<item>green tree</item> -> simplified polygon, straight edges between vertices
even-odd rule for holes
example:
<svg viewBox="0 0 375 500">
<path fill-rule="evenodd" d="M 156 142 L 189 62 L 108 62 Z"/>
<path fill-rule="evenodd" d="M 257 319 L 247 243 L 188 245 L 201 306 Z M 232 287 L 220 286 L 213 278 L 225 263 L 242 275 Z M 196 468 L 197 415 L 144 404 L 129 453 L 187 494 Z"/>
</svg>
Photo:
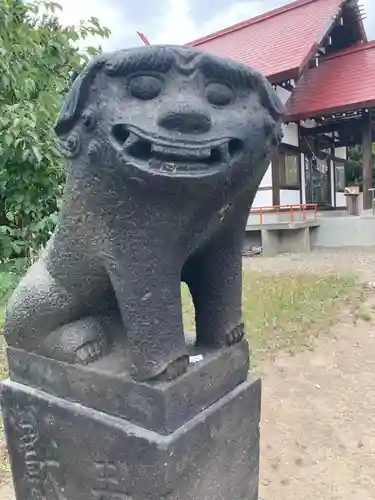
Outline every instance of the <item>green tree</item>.
<svg viewBox="0 0 375 500">
<path fill-rule="evenodd" d="M 358 145 L 353 147 L 348 148 L 348 158 L 345 170 L 346 185 L 357 185 L 362 187 L 363 183 L 363 169 L 362 164 L 363 162 L 362 147 Z M 372 146 L 372 163 L 373 165 L 372 170 L 373 188 L 375 181 L 375 142 Z"/>
<path fill-rule="evenodd" d="M 62 7 L 56 2 L 40 0 L 24 3 L 12 0 L 0 0 L 0 262 L 16 256 L 32 258 L 49 237 L 56 223 L 58 207 L 64 180 L 65 164 L 60 154 L 53 128 L 63 100 L 73 78 L 90 57 L 101 51 L 100 47 L 79 49 L 79 43 L 90 35 L 108 37 L 110 32 L 101 26 L 98 19 L 92 18 L 75 26 L 62 27 L 58 21 L 57 13 Z"/>
</svg>

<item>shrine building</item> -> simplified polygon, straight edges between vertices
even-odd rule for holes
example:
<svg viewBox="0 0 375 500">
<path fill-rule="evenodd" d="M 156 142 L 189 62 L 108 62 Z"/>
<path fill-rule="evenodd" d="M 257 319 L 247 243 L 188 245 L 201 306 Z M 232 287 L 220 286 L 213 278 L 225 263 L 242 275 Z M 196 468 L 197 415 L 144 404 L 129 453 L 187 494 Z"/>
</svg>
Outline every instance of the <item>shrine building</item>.
<svg viewBox="0 0 375 500">
<path fill-rule="evenodd" d="M 322 210 L 344 209 L 346 205 L 345 188 L 345 168 L 348 146 L 363 145 L 363 195 L 360 202 L 365 210 L 372 209 L 372 135 L 374 127 L 375 91 L 375 42 L 368 41 L 363 23 L 364 14 L 356 0 L 298 0 L 290 4 L 201 38 L 187 44 L 202 50 L 239 61 L 252 67 L 266 76 L 273 85 L 286 107 L 283 142 L 275 154 L 262 182 L 253 205 L 257 207 L 306 204 L 315 204 Z"/>
</svg>

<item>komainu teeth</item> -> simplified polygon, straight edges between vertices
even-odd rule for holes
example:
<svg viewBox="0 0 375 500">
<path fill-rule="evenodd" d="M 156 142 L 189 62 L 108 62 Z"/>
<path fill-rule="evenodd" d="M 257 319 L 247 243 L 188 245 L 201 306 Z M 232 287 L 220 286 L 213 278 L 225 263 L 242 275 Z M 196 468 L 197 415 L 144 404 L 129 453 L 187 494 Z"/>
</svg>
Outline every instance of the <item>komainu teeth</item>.
<svg viewBox="0 0 375 500">
<path fill-rule="evenodd" d="M 168 153 L 170 153 L 171 150 L 172 149 L 167 147 L 154 144 L 152 144 L 151 147 L 151 151 L 155 153 L 159 153 L 160 155 L 164 155 Z"/>
<path fill-rule="evenodd" d="M 161 166 L 160 170 L 163 171 L 170 173 L 176 172 L 177 168 L 177 167 L 174 163 L 168 162 L 163 162 Z"/>
<path fill-rule="evenodd" d="M 223 163 L 227 163 L 230 161 L 230 157 L 228 143 L 227 143 L 218 147 L 219 153 L 220 151 L 221 160 Z"/>
<path fill-rule="evenodd" d="M 173 147 L 155 144 L 152 144 L 152 152 L 153 152 L 162 156 L 166 156 L 166 155 L 178 157 L 183 158 L 202 159 L 209 158 L 211 153 L 211 148 L 195 148 Z"/>
<path fill-rule="evenodd" d="M 211 154 L 211 148 L 202 148 L 204 149 L 200 149 L 194 150 L 194 158 L 201 159 L 209 158 Z"/>
<path fill-rule="evenodd" d="M 149 163 L 150 168 L 156 170 L 161 170 L 162 162 L 162 160 L 155 158 L 150 158 Z"/>
<path fill-rule="evenodd" d="M 122 154 L 126 156 L 128 155 L 139 161 L 148 162 L 149 170 L 155 174 L 159 171 L 172 176 L 177 175 L 179 172 L 192 175 L 202 172 L 206 172 L 220 164 L 224 163 L 229 164 L 230 160 L 230 156 L 228 143 L 214 146 L 201 146 L 198 144 L 188 144 L 184 145 L 177 143 L 170 145 L 165 143 L 161 144 L 153 143 L 152 140 L 145 138 L 136 133 L 126 129 L 126 134 L 120 133 L 124 130 L 119 130 L 117 141 L 122 144 Z"/>
</svg>

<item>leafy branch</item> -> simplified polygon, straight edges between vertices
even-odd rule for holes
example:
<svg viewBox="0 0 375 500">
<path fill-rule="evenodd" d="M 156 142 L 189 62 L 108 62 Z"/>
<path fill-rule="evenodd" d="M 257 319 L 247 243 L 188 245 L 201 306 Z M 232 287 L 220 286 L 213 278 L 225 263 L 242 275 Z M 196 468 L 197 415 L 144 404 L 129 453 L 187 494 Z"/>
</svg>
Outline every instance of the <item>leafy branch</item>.
<svg viewBox="0 0 375 500">
<path fill-rule="evenodd" d="M 95 47 L 79 48 L 79 42 L 90 36 L 106 38 L 110 35 L 109 29 L 101 27 L 99 20 L 95 18 L 80 22 L 77 26 L 62 27 L 57 16 L 62 7 L 58 2 L 40 0 L 24 3 L 12 0 L 0 0 L 0 213 L 0 261 L 20 256 L 30 259 L 46 243 L 56 223 L 59 202 L 65 175 L 65 163 L 59 152 L 53 128 L 65 94 L 73 78 L 88 60 L 102 49 Z"/>
</svg>

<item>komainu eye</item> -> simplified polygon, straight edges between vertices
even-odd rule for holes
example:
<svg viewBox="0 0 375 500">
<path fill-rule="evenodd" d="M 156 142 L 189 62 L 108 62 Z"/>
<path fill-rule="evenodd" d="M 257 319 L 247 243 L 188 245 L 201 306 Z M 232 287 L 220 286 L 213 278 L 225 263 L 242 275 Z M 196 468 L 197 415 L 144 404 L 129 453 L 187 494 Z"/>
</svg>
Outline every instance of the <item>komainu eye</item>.
<svg viewBox="0 0 375 500">
<path fill-rule="evenodd" d="M 134 97 L 138 99 L 144 100 L 148 100 L 156 98 L 162 90 L 163 84 L 161 80 L 155 77 L 151 76 L 147 76 L 138 76 L 131 79 L 129 83 L 129 88 L 130 94 Z"/>
<path fill-rule="evenodd" d="M 222 107 L 227 105 L 233 101 L 235 96 L 231 88 L 224 84 L 218 83 L 210 83 L 206 88 L 205 92 L 207 100 L 213 105 Z"/>
</svg>

